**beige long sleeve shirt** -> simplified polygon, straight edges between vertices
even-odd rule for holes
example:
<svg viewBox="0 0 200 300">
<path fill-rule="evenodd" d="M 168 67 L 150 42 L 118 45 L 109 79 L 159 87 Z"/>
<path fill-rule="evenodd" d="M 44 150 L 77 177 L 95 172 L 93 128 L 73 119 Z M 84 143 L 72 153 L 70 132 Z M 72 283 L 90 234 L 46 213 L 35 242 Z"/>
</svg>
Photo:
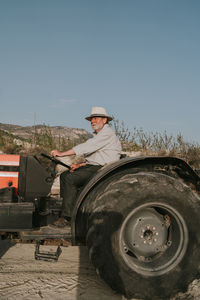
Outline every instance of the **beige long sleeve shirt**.
<svg viewBox="0 0 200 300">
<path fill-rule="evenodd" d="M 119 160 L 120 157 L 121 147 L 120 141 L 108 124 L 105 124 L 101 131 L 99 133 L 95 134 L 93 138 L 87 140 L 86 142 L 73 147 L 74 152 L 79 156 L 84 156 L 87 164 L 96 165 L 100 165 L 104 166 L 106 164 Z"/>
</svg>

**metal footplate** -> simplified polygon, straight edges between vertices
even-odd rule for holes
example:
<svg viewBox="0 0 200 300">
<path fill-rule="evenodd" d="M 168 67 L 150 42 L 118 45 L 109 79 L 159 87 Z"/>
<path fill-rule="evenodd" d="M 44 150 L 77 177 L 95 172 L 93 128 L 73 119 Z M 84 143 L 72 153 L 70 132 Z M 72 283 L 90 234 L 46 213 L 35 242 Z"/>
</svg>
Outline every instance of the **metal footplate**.
<svg viewBox="0 0 200 300">
<path fill-rule="evenodd" d="M 49 251 L 40 251 L 40 245 L 43 245 L 44 241 L 42 240 L 38 240 L 36 241 L 35 254 L 35 258 L 36 260 L 53 261 L 57 261 L 59 257 L 62 252 L 61 248 L 62 247 L 58 246 L 56 251 L 55 252 Z"/>
<path fill-rule="evenodd" d="M 61 240 L 61 241 L 65 240 L 67 243 L 67 245 L 70 245 L 72 240 L 71 227 L 59 228 L 53 228 L 50 226 L 44 226 L 37 230 L 25 231 L 20 233 L 21 240 L 26 241 L 34 241 L 36 242 L 35 253 L 35 259 L 37 260 L 52 261 L 57 261 L 62 251 L 60 245 L 59 246 L 56 242 L 56 245 L 58 245 L 57 249 L 55 252 L 51 251 L 41 251 L 40 246 L 43 245 L 47 246 L 49 245 L 44 242 L 51 240 L 55 240 L 56 241 Z"/>
</svg>

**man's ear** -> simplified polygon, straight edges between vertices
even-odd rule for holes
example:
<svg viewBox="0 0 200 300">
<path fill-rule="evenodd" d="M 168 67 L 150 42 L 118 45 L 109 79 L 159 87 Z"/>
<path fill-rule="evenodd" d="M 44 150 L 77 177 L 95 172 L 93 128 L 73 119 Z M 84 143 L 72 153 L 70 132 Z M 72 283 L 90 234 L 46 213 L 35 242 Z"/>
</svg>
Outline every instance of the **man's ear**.
<svg viewBox="0 0 200 300">
<path fill-rule="evenodd" d="M 107 122 L 107 118 L 103 118 L 103 124 L 105 125 Z"/>
</svg>

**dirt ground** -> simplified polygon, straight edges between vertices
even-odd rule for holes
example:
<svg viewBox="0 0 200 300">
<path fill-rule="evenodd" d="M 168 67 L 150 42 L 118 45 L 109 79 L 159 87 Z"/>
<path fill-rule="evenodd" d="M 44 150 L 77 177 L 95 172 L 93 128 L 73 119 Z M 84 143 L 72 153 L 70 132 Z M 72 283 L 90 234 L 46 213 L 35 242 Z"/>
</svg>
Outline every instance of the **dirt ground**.
<svg viewBox="0 0 200 300">
<path fill-rule="evenodd" d="M 124 300 L 125 298 L 111 290 L 97 275 L 88 258 L 88 253 L 86 247 L 61 247 L 62 252 L 57 262 L 49 262 L 34 259 L 35 245 L 31 244 L 10 243 L 7 239 L 0 241 L 0 299 L 5 300 L 18 299 L 16 300 L 26 299 L 30 300 L 34 299 L 77 300 Z M 196 280 L 189 286 L 188 292 L 184 294 L 180 294 L 170 300 L 195 300 L 200 299 L 200 281 Z M 57 246 L 41 246 L 40 251 L 55 251 Z"/>
</svg>

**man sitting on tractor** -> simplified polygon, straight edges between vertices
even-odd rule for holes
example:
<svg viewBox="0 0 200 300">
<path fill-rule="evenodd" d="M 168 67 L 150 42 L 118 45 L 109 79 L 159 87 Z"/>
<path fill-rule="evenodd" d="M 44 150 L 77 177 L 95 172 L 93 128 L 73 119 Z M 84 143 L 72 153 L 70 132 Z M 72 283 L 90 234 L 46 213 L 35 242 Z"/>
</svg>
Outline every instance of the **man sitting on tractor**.
<svg viewBox="0 0 200 300">
<path fill-rule="evenodd" d="M 61 157 L 73 155 L 85 156 L 85 162 L 77 164 L 71 164 L 69 171 L 63 172 L 60 176 L 60 193 L 62 200 L 62 209 L 60 218 L 52 224 L 55 226 L 61 228 L 69 225 L 78 190 L 80 188 L 103 166 L 120 159 L 121 145 L 118 138 L 108 124 L 113 118 L 107 114 L 106 110 L 102 107 L 93 107 L 90 116 L 86 117 L 85 119 L 91 122 L 91 126 L 94 131 L 94 135 L 93 138 L 89 139 L 85 142 L 76 146 L 69 150 L 61 153 L 59 150 L 51 150 L 51 156 L 56 157 Z"/>
</svg>

